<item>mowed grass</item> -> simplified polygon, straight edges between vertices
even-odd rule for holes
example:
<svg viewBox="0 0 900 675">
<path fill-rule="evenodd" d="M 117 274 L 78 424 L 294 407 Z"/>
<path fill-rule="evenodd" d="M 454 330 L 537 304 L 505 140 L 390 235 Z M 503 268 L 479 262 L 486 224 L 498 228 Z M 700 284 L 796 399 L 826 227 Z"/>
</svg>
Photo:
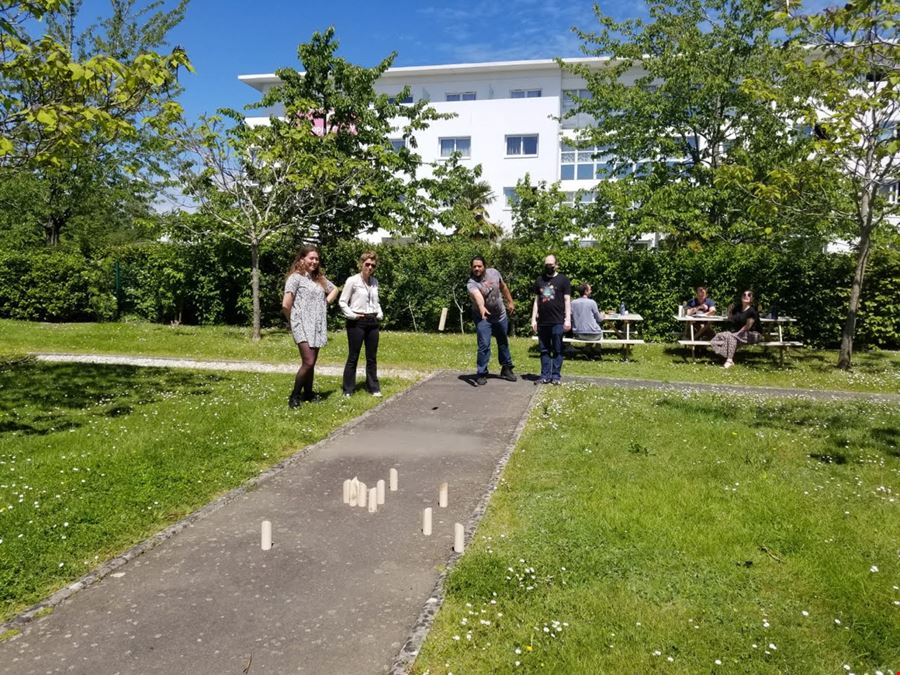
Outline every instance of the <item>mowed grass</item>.
<svg viewBox="0 0 900 675">
<path fill-rule="evenodd" d="M 26 359 L 0 361 L 0 618 L 6 619 L 110 558 L 307 445 L 317 441 L 379 401 L 363 393 L 344 400 L 336 378 L 317 378 L 323 398 L 290 412 L 285 402 L 293 382 L 291 376 L 66 364 L 42 364 Z M 397 393 L 406 383 L 386 379 L 382 382 L 385 395 Z"/>
<path fill-rule="evenodd" d="M 553 672 L 558 673 L 894 673 L 900 664 L 900 408 L 883 403 L 818 403 L 807 399 L 616 390 L 576 384 L 544 390 L 471 545 L 447 579 L 447 598 L 412 672 L 419 673 Z"/>
<path fill-rule="evenodd" d="M 716 383 L 900 393 L 900 352 L 858 351 L 853 358 L 854 368 L 849 371 L 836 370 L 837 352 L 805 349 L 790 350 L 782 366 L 776 354 L 756 347 L 739 351 L 734 369 L 723 370 L 720 358 L 701 351 L 696 360 L 690 359 L 690 352 L 675 345 L 651 344 L 634 346 L 630 359 L 624 362 L 620 349 L 603 349 L 602 358 L 588 358 L 582 351 L 565 361 L 563 375 L 578 375 L 648 379 L 676 382 Z M 247 328 L 172 326 L 145 323 L 77 324 L 54 324 L 0 320 L 0 353 L 61 352 L 166 356 L 184 358 L 248 360 L 275 363 L 297 363 L 297 349 L 286 330 L 265 330 L 262 341 L 251 342 Z M 449 368 L 463 373 L 475 371 L 475 335 L 381 331 L 379 367 L 426 371 Z M 511 348 L 516 369 L 520 374 L 540 373 L 539 358 L 535 342 L 527 338 L 512 338 Z M 341 323 L 335 320 L 329 342 L 320 352 L 319 364 L 343 365 L 348 347 Z M 499 371 L 495 346 L 491 366 L 494 373 Z"/>
</svg>

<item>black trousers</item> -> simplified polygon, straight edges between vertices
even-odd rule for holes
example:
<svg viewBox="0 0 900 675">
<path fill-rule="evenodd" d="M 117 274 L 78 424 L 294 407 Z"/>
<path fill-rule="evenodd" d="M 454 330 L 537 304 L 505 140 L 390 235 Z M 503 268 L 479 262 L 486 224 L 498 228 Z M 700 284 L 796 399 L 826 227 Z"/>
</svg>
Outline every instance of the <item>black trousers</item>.
<svg viewBox="0 0 900 675">
<path fill-rule="evenodd" d="M 356 369 L 363 343 L 365 345 L 366 361 L 366 388 L 369 393 L 374 393 L 380 391 L 380 385 L 377 374 L 377 354 L 379 339 L 379 321 L 374 318 L 362 318 L 357 320 L 347 320 L 346 326 L 348 341 L 348 355 L 343 374 L 343 393 L 348 394 L 354 393 L 356 382 Z"/>
</svg>

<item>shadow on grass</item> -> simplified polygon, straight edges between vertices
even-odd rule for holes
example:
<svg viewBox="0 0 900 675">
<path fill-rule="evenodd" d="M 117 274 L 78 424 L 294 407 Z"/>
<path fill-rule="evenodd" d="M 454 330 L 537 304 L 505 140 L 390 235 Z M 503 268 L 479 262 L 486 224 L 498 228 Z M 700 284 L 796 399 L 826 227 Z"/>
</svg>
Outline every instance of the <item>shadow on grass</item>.
<svg viewBox="0 0 900 675">
<path fill-rule="evenodd" d="M 210 393 L 209 384 L 223 380 L 221 376 L 210 373 L 196 373 L 188 371 L 128 366 L 40 363 L 30 359 L 0 361 L 0 435 L 9 434 L 43 435 L 65 431 L 82 426 L 85 414 L 118 417 L 133 413 L 136 408 L 178 391 L 179 395 L 200 396 Z"/>
</svg>

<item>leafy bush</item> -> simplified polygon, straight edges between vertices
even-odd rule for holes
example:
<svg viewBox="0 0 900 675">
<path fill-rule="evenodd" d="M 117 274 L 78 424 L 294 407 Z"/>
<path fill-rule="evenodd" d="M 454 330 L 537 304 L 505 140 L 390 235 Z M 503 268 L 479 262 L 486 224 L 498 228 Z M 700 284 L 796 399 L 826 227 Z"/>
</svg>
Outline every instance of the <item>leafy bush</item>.
<svg viewBox="0 0 900 675">
<path fill-rule="evenodd" d="M 245 248 L 226 242 L 168 243 L 156 242 L 111 249 L 94 261 L 66 251 L 0 252 L 0 316 L 36 320 L 65 321 L 110 319 L 117 314 L 164 322 L 245 324 L 249 322 L 249 260 Z M 561 269 L 574 283 L 590 282 L 601 310 L 614 310 L 623 300 L 630 309 L 643 315 L 645 338 L 668 341 L 679 329 L 673 318 L 677 305 L 690 297 L 696 285 L 705 284 L 724 311 L 744 287 L 754 288 L 764 312 L 776 304 L 780 313 L 797 317 L 796 335 L 808 345 L 831 347 L 838 345 L 845 315 L 853 264 L 852 256 L 800 249 L 776 250 L 752 246 L 708 246 L 699 250 L 626 250 L 610 245 L 590 248 L 564 247 L 556 251 Z M 548 251 L 541 245 L 507 241 L 499 245 L 462 240 L 413 245 L 376 245 L 354 240 L 339 243 L 320 252 L 327 276 L 338 285 L 357 272 L 358 255 L 370 247 L 379 253 L 378 270 L 386 327 L 396 329 L 436 330 L 442 308 L 449 308 L 448 330 L 471 329 L 470 305 L 465 287 L 472 256 L 482 255 L 502 273 L 518 305 L 511 323 L 518 334 L 528 334 L 532 299 L 531 286 Z M 900 252 L 889 249 L 872 256 L 859 317 L 856 345 L 895 349 L 900 347 Z M 261 255 L 261 289 L 264 325 L 283 325 L 280 309 L 284 278 L 297 243 L 284 238 Z"/>
</svg>

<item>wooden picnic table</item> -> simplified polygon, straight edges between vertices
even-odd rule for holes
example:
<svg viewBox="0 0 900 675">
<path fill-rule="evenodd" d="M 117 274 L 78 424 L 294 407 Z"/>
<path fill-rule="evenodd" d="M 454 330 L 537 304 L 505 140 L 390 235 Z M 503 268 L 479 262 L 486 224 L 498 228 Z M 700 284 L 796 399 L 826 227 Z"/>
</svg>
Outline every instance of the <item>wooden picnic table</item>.
<svg viewBox="0 0 900 675">
<path fill-rule="evenodd" d="M 780 352 L 780 360 L 783 364 L 784 352 L 788 347 L 800 347 L 804 343 L 794 340 L 785 340 L 784 335 L 785 326 L 796 323 L 797 319 L 789 316 L 773 317 L 760 317 L 763 329 L 764 340 L 757 344 L 765 348 L 778 348 Z M 697 347 L 708 347 L 711 341 L 698 339 L 695 333 L 696 324 L 714 324 L 728 322 L 729 318 L 723 315 L 695 314 L 693 315 L 674 315 L 674 319 L 685 324 L 688 334 L 688 338 L 677 340 L 681 346 L 690 346 L 693 359 Z"/>
</svg>

